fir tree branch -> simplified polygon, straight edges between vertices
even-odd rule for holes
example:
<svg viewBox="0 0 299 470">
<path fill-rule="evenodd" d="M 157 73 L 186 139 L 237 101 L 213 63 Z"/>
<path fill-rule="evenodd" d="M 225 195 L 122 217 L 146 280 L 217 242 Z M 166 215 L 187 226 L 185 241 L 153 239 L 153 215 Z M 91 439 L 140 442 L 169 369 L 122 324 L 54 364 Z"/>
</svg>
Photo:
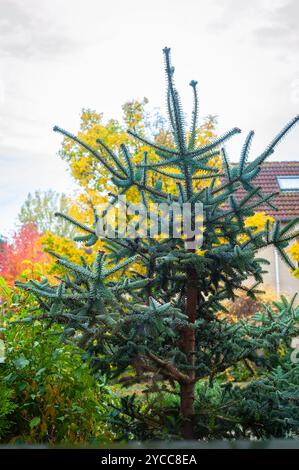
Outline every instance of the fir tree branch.
<svg viewBox="0 0 299 470">
<path fill-rule="evenodd" d="M 197 85 L 197 81 L 192 80 L 190 83 L 190 87 L 191 86 L 193 91 L 193 95 L 194 105 L 192 113 L 192 119 L 190 133 L 188 145 L 188 150 L 193 150 L 195 143 L 197 127 L 198 109 L 198 99 L 196 87 Z"/>
<path fill-rule="evenodd" d="M 60 133 L 66 137 L 70 139 L 79 144 L 93 155 L 96 159 L 100 161 L 101 163 L 111 174 L 120 179 L 125 179 L 125 177 L 117 171 L 95 150 L 77 137 L 70 133 L 64 130 L 57 126 L 54 126 L 53 130 Z"/>
<path fill-rule="evenodd" d="M 96 235 L 96 232 L 80 222 L 76 220 L 70 216 L 69 215 L 58 212 L 55 212 L 55 216 L 63 218 L 74 225 L 83 230 L 91 234 Z"/>
<path fill-rule="evenodd" d="M 178 142 L 179 150 L 180 154 L 184 155 L 186 150 L 185 143 L 185 136 L 184 127 L 183 116 L 179 100 L 178 91 L 174 88 L 173 77 L 174 69 L 170 63 L 170 48 L 165 47 L 163 50 L 165 60 L 166 72 L 167 79 L 170 96 L 170 103 L 172 107 L 173 111 L 173 118 L 174 126 L 173 130 Z"/>
<path fill-rule="evenodd" d="M 148 140 L 142 136 L 141 136 L 130 129 L 126 132 L 130 135 L 139 140 L 146 145 L 147 145 L 150 147 L 160 151 L 168 154 L 177 156 L 181 154 L 179 152 L 168 148 L 157 144 L 154 142 Z"/>
<path fill-rule="evenodd" d="M 183 373 L 177 369 L 174 365 L 169 362 L 162 359 L 158 356 L 155 354 L 151 352 L 147 352 L 146 355 L 147 356 L 158 365 L 161 367 L 161 371 L 163 374 L 163 370 L 167 371 L 167 372 L 172 378 L 180 383 L 191 383 L 192 381 L 188 375 Z"/>
</svg>

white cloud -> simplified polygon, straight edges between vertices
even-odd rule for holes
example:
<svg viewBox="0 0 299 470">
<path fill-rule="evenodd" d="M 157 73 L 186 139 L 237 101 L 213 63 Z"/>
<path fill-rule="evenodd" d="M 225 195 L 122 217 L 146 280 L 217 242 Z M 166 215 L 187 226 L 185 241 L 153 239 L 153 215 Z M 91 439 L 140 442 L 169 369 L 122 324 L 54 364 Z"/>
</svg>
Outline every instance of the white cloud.
<svg viewBox="0 0 299 470">
<path fill-rule="evenodd" d="M 164 75 L 161 50 L 166 45 L 172 47 L 177 83 L 187 110 L 191 103 L 191 95 L 188 85 L 190 79 L 199 79 L 201 116 L 209 113 L 219 115 L 219 132 L 236 125 L 245 131 L 256 129 L 256 143 L 252 150 L 260 150 L 284 124 L 298 112 L 297 85 L 299 74 L 297 51 L 299 36 L 297 25 L 299 5 L 296 0 L 252 0 L 246 3 L 235 0 L 155 0 L 149 2 L 113 0 L 109 2 L 93 0 L 1 0 L 0 39 L 0 155 L 3 180 L 8 181 L 0 193 L 2 212 L 0 231 L 12 225 L 22 199 L 28 191 L 41 187 L 69 187 L 71 183 L 64 166 L 57 155 L 61 139 L 50 130 L 55 123 L 75 133 L 79 123 L 79 115 L 82 107 L 94 108 L 110 117 L 119 117 L 121 106 L 127 99 L 148 97 L 152 106 L 165 106 Z M 289 135 L 275 157 L 279 159 L 299 159 L 298 129 Z M 239 136 L 230 148 L 235 158 L 241 140 Z"/>
</svg>

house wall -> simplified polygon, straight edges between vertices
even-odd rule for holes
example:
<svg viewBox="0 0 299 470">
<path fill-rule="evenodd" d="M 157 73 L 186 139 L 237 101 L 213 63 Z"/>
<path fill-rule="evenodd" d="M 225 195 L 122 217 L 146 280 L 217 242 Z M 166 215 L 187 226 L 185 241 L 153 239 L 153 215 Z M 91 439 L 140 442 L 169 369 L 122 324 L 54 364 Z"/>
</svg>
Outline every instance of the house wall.
<svg viewBox="0 0 299 470">
<path fill-rule="evenodd" d="M 270 290 L 274 292 L 278 295 L 282 294 L 286 294 L 287 296 L 291 296 L 299 292 L 299 279 L 294 277 L 290 272 L 290 268 L 282 261 L 279 255 L 275 256 L 275 249 L 272 245 L 260 251 L 259 254 L 270 262 L 269 266 L 265 265 L 265 270 L 269 271 L 264 276 L 264 284 L 265 288 Z M 278 277 L 277 274 L 277 264 L 278 266 Z"/>
</svg>

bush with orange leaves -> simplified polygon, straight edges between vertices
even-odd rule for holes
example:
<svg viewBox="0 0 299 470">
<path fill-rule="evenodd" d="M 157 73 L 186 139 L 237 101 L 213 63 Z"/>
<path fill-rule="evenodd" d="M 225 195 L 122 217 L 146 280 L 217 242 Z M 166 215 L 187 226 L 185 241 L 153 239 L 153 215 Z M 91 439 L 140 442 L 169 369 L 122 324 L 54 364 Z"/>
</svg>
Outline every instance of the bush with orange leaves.
<svg viewBox="0 0 299 470">
<path fill-rule="evenodd" d="M 273 292 L 267 291 L 263 294 L 257 295 L 255 300 L 243 293 L 239 293 L 238 297 L 233 301 L 229 301 L 225 302 L 224 307 L 228 310 L 228 314 L 220 313 L 220 316 L 228 318 L 233 322 L 237 322 L 243 318 L 248 318 L 252 316 L 263 309 L 264 305 L 268 306 L 272 305 L 273 301 L 277 301 L 277 295 Z"/>
<path fill-rule="evenodd" d="M 43 250 L 41 242 L 41 236 L 34 223 L 29 223 L 21 226 L 19 230 L 13 234 L 12 242 L 5 241 L 1 244 L 0 253 L 0 276 L 4 277 L 9 284 L 13 284 L 15 280 L 21 277 L 24 278 L 39 279 L 46 271 L 46 266 L 49 261 L 49 256 Z"/>
</svg>

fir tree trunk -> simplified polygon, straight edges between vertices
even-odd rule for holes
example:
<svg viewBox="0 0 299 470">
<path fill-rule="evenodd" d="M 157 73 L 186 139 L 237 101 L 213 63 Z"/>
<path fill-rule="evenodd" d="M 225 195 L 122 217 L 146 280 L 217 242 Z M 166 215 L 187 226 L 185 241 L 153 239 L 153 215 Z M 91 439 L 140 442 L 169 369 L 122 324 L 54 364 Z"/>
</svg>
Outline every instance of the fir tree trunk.
<svg viewBox="0 0 299 470">
<path fill-rule="evenodd" d="M 185 328 L 182 333 L 182 350 L 187 356 L 190 368 L 189 376 L 191 381 L 187 383 L 181 383 L 180 386 L 181 412 L 183 420 L 182 427 L 182 436 L 186 439 L 194 439 L 193 420 L 194 422 L 194 401 L 195 377 L 195 371 L 191 369 L 195 364 L 195 330 L 192 328 Z M 187 272 L 188 279 L 187 280 L 186 303 L 186 313 L 190 323 L 194 323 L 196 318 L 197 297 L 196 272 L 193 268 L 189 268 Z"/>
<path fill-rule="evenodd" d="M 189 440 L 195 439 L 194 432 L 194 394 L 195 382 L 189 383 L 182 383 L 180 386 L 181 411 L 182 419 L 183 417 L 181 432 L 183 439 Z"/>
</svg>

